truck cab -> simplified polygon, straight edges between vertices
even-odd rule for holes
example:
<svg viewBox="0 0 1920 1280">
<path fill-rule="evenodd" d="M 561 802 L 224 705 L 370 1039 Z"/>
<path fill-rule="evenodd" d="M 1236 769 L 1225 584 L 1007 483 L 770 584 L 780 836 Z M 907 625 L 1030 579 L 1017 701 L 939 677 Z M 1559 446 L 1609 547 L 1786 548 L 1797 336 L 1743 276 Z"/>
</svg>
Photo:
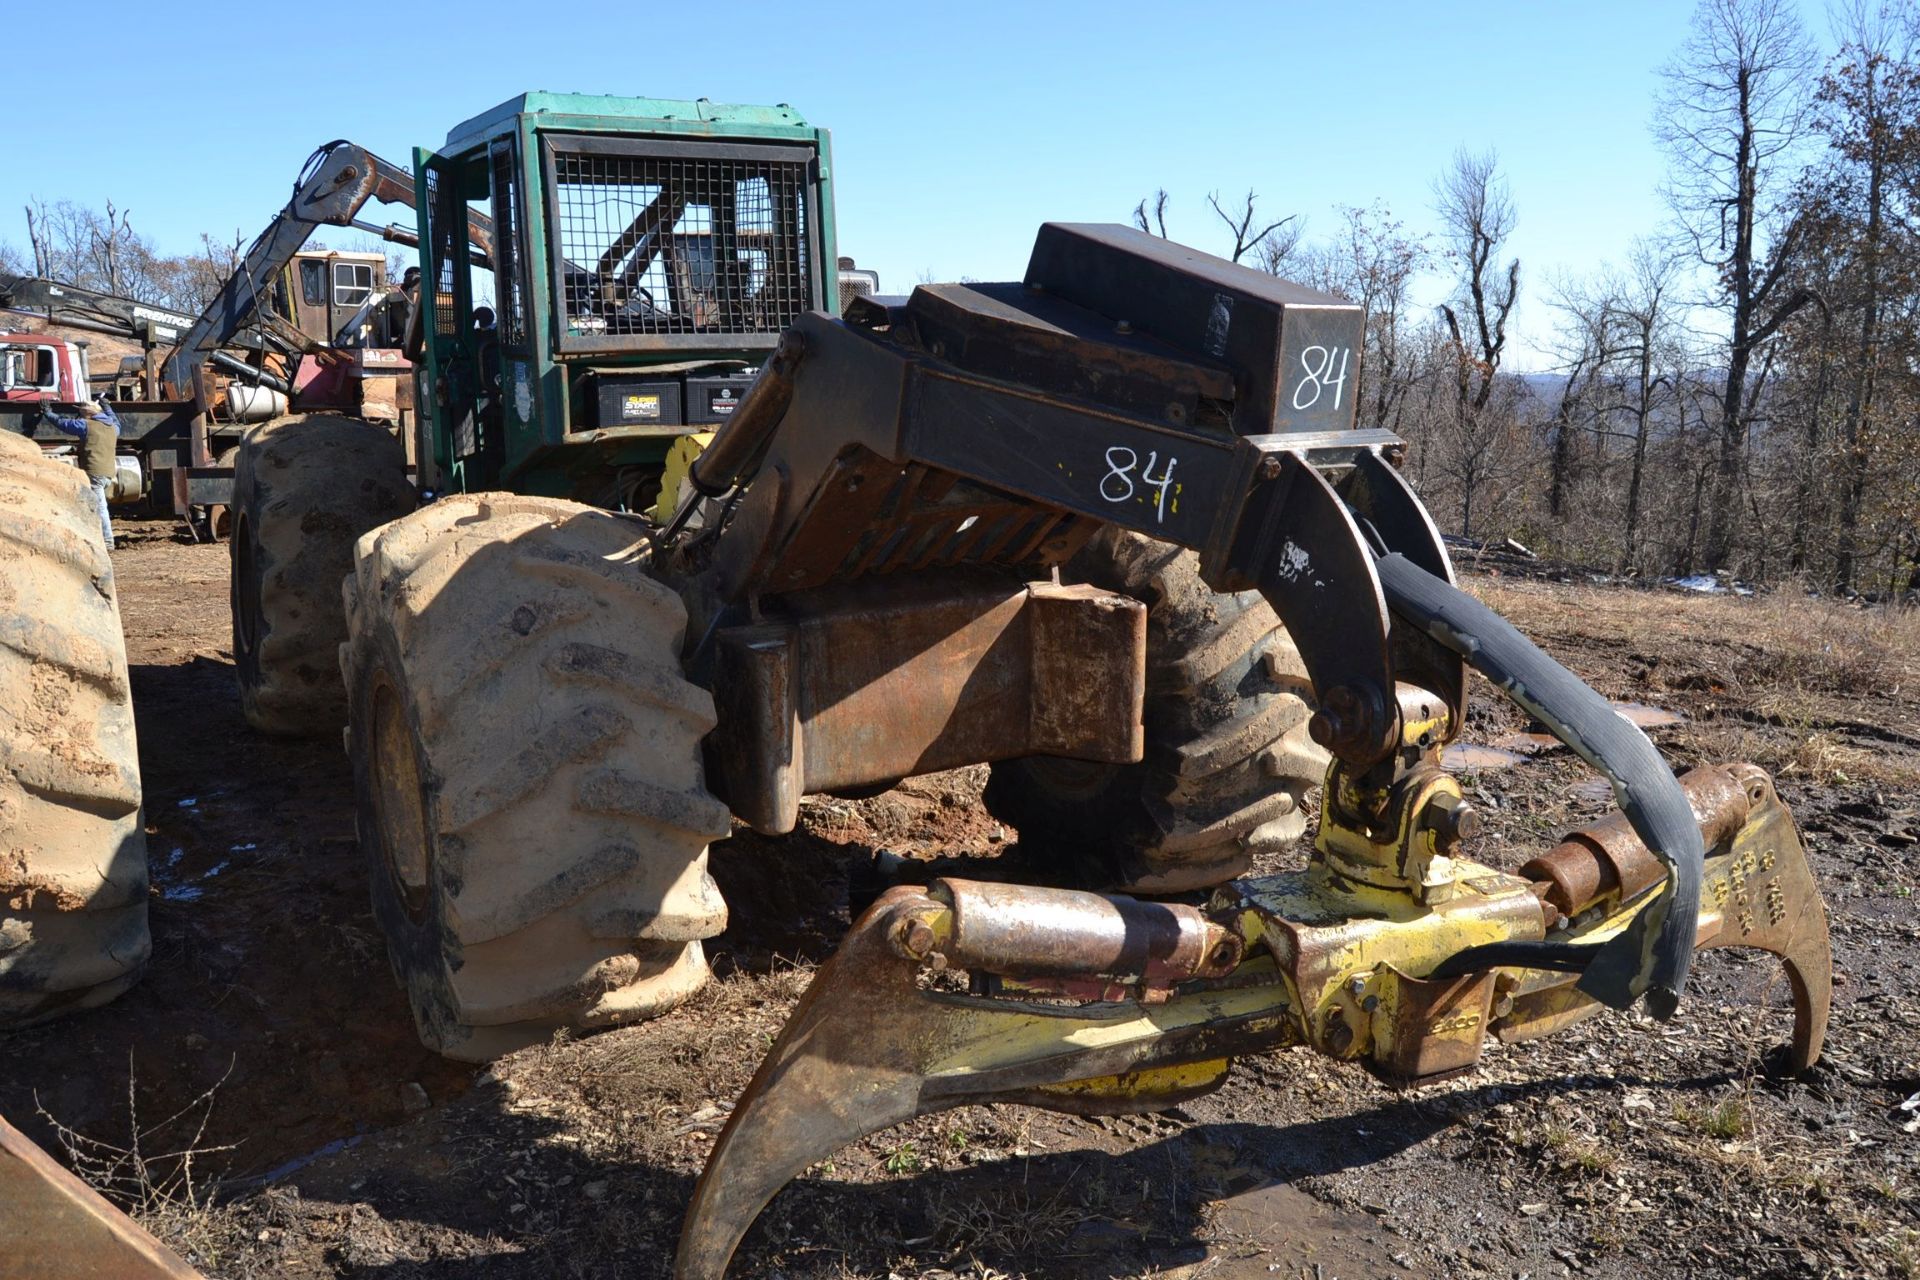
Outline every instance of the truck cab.
<svg viewBox="0 0 1920 1280">
<path fill-rule="evenodd" d="M 0 401 L 10 405 L 75 405 L 88 398 L 89 372 L 84 345 L 30 332 L 0 332 Z"/>
<path fill-rule="evenodd" d="M 269 289 L 269 308 L 315 341 L 337 344 L 342 331 L 361 314 L 370 302 L 376 302 L 388 293 L 387 264 L 383 253 L 310 249 L 297 252 Z"/>
<path fill-rule="evenodd" d="M 829 134 L 789 106 L 757 107 L 693 101 L 529 92 L 456 126 L 440 149 L 414 155 L 424 290 L 416 367 L 421 487 L 435 492 L 507 488 L 637 511 L 656 500 L 670 447 L 683 435 L 710 430 L 724 419 L 785 328 L 806 311 L 840 309 Z M 488 267 L 471 266 L 466 230 L 469 208 L 489 213 L 497 235 Z"/>
</svg>

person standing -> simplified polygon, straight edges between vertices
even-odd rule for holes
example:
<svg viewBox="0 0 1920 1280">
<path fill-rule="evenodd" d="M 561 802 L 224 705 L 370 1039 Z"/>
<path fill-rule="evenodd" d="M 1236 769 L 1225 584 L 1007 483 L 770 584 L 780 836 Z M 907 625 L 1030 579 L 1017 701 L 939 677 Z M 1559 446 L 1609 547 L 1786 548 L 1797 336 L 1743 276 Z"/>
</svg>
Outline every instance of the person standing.
<svg viewBox="0 0 1920 1280">
<path fill-rule="evenodd" d="M 105 545 L 110 551 L 114 545 L 107 492 L 115 477 L 117 443 L 120 424 L 108 405 L 88 400 L 80 406 L 81 417 L 68 417 L 52 414 L 47 415 L 55 426 L 71 435 L 80 436 L 79 457 L 81 468 L 89 478 L 97 506 Z"/>
</svg>

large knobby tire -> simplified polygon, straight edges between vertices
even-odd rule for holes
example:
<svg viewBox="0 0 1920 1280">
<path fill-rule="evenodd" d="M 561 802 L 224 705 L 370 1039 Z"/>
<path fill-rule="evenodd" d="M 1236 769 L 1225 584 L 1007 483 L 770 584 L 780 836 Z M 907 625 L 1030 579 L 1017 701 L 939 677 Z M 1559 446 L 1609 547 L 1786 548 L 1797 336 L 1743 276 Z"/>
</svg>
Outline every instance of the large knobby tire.
<svg viewBox="0 0 1920 1280">
<path fill-rule="evenodd" d="M 1216 594 L 1200 579 L 1196 554 L 1130 532 L 1105 530 L 1063 569 L 1063 577 L 1134 596 L 1149 607 L 1144 760 L 1130 767 L 1037 757 L 995 763 L 984 797 L 989 812 L 1018 829 L 1022 841 L 1066 854 L 1095 885 L 1141 892 L 1175 892 L 1212 886 L 1248 871 L 1256 854 L 1289 847 L 1305 830 L 1305 795 L 1323 780 L 1329 756 L 1308 737 L 1312 692 L 1301 658 L 1281 623 L 1259 593 Z"/>
<path fill-rule="evenodd" d="M 134 720 L 114 580 L 88 478 L 73 468 L 45 459 L 35 445 L 10 432 L 0 432 L 0 759 L 0 1027 L 18 1026 L 109 1001 L 135 982 L 151 951 L 147 914 L 148 881 Z"/>
<path fill-rule="evenodd" d="M 729 810 L 705 787 L 700 740 L 716 724 L 712 695 L 685 680 L 679 660 L 686 613 L 678 595 L 644 575 L 634 523 L 569 501 L 504 494 L 450 496 L 361 539 L 345 591 L 350 639 L 340 654 L 350 696 L 359 839 L 369 854 L 374 910 L 425 1043 L 447 1056 L 481 1062 L 568 1028 L 596 1028 L 652 1017 L 686 1000 L 709 976 L 701 940 L 724 927 L 726 908 L 707 870 L 706 845 L 730 832 Z"/>
<path fill-rule="evenodd" d="M 274 734 L 311 735 L 337 732 L 346 721 L 346 695 L 339 678 L 338 650 L 346 635 L 340 583 L 353 569 L 353 546 L 361 535 L 414 509 L 415 493 L 406 478 L 403 445 L 386 429 L 334 415 L 305 415 L 276 419 L 249 430 L 235 454 L 230 543 L 233 652 L 244 717 L 254 728 Z"/>
</svg>

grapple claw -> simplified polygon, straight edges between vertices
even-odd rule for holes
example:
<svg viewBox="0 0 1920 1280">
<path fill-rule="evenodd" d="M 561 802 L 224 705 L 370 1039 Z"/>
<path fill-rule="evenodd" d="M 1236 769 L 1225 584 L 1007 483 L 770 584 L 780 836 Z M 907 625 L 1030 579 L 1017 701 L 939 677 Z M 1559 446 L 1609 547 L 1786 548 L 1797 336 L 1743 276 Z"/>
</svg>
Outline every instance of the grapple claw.
<svg viewBox="0 0 1920 1280">
<path fill-rule="evenodd" d="M 1366 881 L 1372 855 L 1425 846 L 1458 786 L 1436 771 L 1414 771 L 1394 794 L 1403 823 L 1371 834 L 1325 824 L 1315 860 L 1306 870 L 1230 883 L 1204 908 L 1085 893 L 953 880 L 891 891 L 874 904 L 818 974 L 733 1112 L 697 1185 L 676 1261 L 679 1280 L 719 1280 L 751 1222 L 784 1183 L 845 1144 L 918 1116 L 982 1101 L 1017 1101 L 1063 1111 L 1106 1113 L 1163 1108 L 1218 1086 L 1235 1055 L 1299 1041 L 1408 1085 L 1471 1069 L 1488 1030 L 1509 1041 L 1548 1033 L 1604 1007 L 1578 985 L 1578 963 L 1628 931 L 1670 872 L 1621 816 L 1577 832 L 1515 876 L 1437 852 L 1401 884 Z M 1785 962 L 1797 1008 L 1791 1063 L 1800 1070 L 1819 1057 L 1832 981 L 1825 913 L 1793 823 L 1762 770 L 1738 765 L 1696 769 L 1680 782 L 1706 858 L 1703 904 L 1691 933 L 1700 947 L 1747 946 L 1774 952 Z M 975 985 L 969 993 L 922 975 L 948 967 L 967 970 Z"/>
<path fill-rule="evenodd" d="M 1832 992 L 1832 966 L 1829 929 L 1824 905 L 1795 824 L 1764 770 L 1745 764 L 1729 767 L 1745 788 L 1751 807 L 1747 821 L 1731 836 L 1724 854 L 1709 860 L 1704 885 L 1703 915 L 1698 944 L 1701 948 L 1750 947 L 1779 955 L 1789 980 L 1795 1009 L 1794 1034 L 1789 1046 L 1789 1067 L 1799 1073 L 1817 1062 L 1824 1044 Z"/>
<path fill-rule="evenodd" d="M 1746 947 L 1773 953 L 1783 961 L 1794 1001 L 1795 1025 L 1787 1056 L 1792 1071 L 1803 1071 L 1817 1061 L 1824 1042 L 1832 990 L 1830 940 L 1824 905 L 1794 822 L 1764 769 L 1745 763 L 1697 768 L 1681 779 L 1707 845 L 1696 948 Z M 1616 816 L 1578 833 L 1522 869 L 1551 908 L 1574 924 L 1563 936 L 1573 939 L 1610 934 L 1636 907 L 1636 897 L 1666 874 L 1638 837 Z M 1512 979 L 1509 1012 L 1492 1027 L 1503 1040 L 1531 1039 L 1557 1030 L 1599 1009 L 1564 977 L 1534 971 Z"/>
<path fill-rule="evenodd" d="M 1067 967 L 1140 992 L 1147 983 L 1213 975 L 1240 960 L 1238 939 L 1229 940 L 1197 910 L 1083 893 L 942 880 L 929 889 L 895 888 L 876 901 L 817 975 L 732 1113 L 699 1180 L 683 1230 L 675 1272 L 679 1280 L 719 1280 L 747 1228 L 780 1187 L 818 1160 L 861 1137 L 924 1114 L 982 1101 L 1025 1101 L 1058 1109 L 1106 1112 L 1163 1108 L 1219 1084 L 1230 1055 L 1284 1044 L 1291 1036 L 1284 989 L 1271 983 L 1177 992 L 1161 985 L 1165 999 L 1105 999 L 1069 1004 L 924 989 L 917 976 L 953 955 L 977 966 L 983 943 L 1003 948 L 997 968 L 1015 978 Z"/>
</svg>

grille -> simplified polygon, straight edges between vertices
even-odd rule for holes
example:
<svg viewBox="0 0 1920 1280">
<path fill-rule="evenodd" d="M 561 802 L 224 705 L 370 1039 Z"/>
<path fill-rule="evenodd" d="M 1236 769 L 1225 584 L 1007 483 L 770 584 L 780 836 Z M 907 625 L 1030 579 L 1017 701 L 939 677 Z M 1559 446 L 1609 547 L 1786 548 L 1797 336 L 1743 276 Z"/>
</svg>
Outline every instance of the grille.
<svg viewBox="0 0 1920 1280">
<path fill-rule="evenodd" d="M 878 275 L 873 272 L 843 266 L 839 272 L 838 283 L 840 311 L 843 315 L 856 299 L 876 296 L 878 290 Z M 844 263 L 850 260 L 842 259 Z"/>
<path fill-rule="evenodd" d="M 457 201 L 452 198 L 453 186 L 443 186 L 441 172 L 429 167 L 426 182 L 430 224 L 434 328 L 437 336 L 451 336 L 458 332 L 458 318 L 455 313 L 456 270 L 463 259 L 453 239 L 456 226 L 464 233 L 464 220 L 459 216 Z"/>
<path fill-rule="evenodd" d="M 776 334 L 813 306 L 809 217 L 811 153 L 799 148 L 745 147 L 702 148 L 686 144 L 655 144 L 637 152 L 632 145 L 584 139 L 548 139 L 549 186 L 556 255 L 556 301 L 566 337 L 590 339 L 679 335 Z"/>
<path fill-rule="evenodd" d="M 494 227 L 494 257 L 498 340 L 504 347 L 519 348 L 524 344 L 526 332 L 526 309 L 519 255 L 519 230 L 514 158 L 512 147 L 497 144 L 490 156 L 492 172 L 492 216 Z"/>
</svg>

